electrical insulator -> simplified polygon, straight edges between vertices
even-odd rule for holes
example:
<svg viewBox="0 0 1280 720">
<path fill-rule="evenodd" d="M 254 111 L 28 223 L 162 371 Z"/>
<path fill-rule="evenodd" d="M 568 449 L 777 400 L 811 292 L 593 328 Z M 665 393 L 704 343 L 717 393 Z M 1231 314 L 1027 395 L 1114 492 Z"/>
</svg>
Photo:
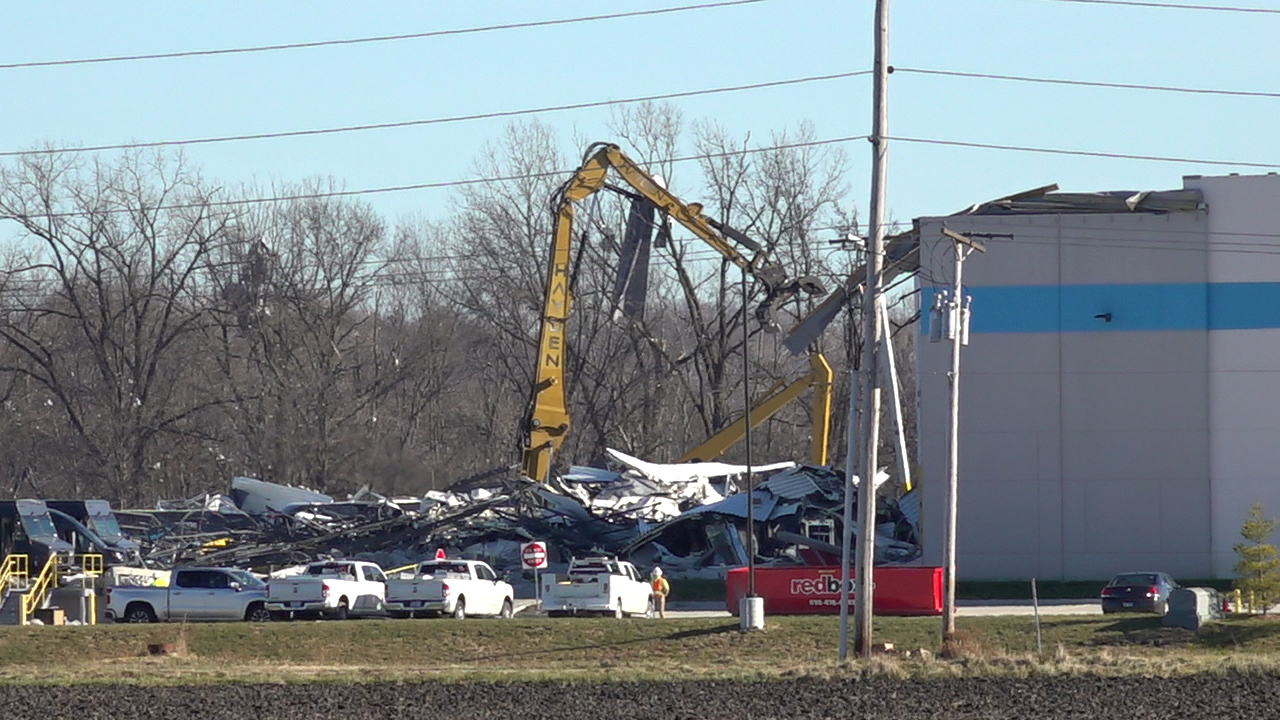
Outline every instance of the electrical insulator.
<svg viewBox="0 0 1280 720">
<path fill-rule="evenodd" d="M 954 298 L 949 298 L 945 311 L 946 322 L 944 332 L 946 339 L 955 340 L 960 321 L 960 305 L 958 297 Z"/>
<path fill-rule="evenodd" d="M 943 307 L 945 303 L 947 295 L 947 291 L 942 291 L 934 295 L 932 305 L 929 312 L 929 336 L 930 342 L 940 342 L 942 338 L 944 318 Z"/>
</svg>

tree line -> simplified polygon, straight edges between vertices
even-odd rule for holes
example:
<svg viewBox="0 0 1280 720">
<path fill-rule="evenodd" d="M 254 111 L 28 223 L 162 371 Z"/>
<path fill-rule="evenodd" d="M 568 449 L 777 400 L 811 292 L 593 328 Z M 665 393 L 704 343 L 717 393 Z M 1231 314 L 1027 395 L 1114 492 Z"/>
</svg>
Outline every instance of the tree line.
<svg viewBox="0 0 1280 720">
<path fill-rule="evenodd" d="M 7 241 L 0 266 L 0 495 L 28 497 L 103 497 L 125 507 L 224 490 L 232 476 L 245 475 L 339 494 L 366 485 L 386 494 L 417 493 L 517 460 L 518 434 L 529 397 L 555 190 L 576 164 L 549 126 L 513 124 L 473 163 L 475 176 L 508 179 L 458 186 L 444 218 L 414 217 L 391 223 L 329 180 L 232 190 L 209 181 L 179 153 L 137 151 L 104 158 L 54 150 L 26 154 L 0 168 L 0 223 Z M 744 344 L 738 271 L 694 237 L 662 237 L 654 244 L 647 302 L 638 317 L 617 318 L 612 293 L 629 199 L 601 191 L 578 208 L 566 389 L 574 422 L 559 462 L 600 465 L 609 446 L 652 461 L 671 461 L 742 413 L 744 370 L 753 396 L 804 367 L 751 319 Z M 813 133 L 806 125 L 776 134 L 762 151 L 711 122 L 688 123 L 670 106 L 647 105 L 616 113 L 608 129 L 633 158 L 668 181 L 676 195 L 763 243 L 795 275 L 816 275 L 834 288 L 858 259 L 828 240 L 858 232 L 841 151 L 803 144 Z M 768 421 L 754 436 L 754 458 L 804 460 L 810 420 L 805 402 Z M 855 305 L 816 343 L 837 369 L 836 398 L 845 398 L 859 343 Z M 832 426 L 833 458 L 841 458 L 845 418 L 838 400 Z M 695 149 L 696 165 L 671 161 L 683 146 Z M 792 321 L 817 300 L 802 300 L 784 309 Z M 910 352 L 911 331 L 894 336 L 900 352 Z M 906 378 L 908 416 L 915 406 L 913 380 Z M 912 311 L 900 311 L 895 320 L 905 328 Z"/>
</svg>

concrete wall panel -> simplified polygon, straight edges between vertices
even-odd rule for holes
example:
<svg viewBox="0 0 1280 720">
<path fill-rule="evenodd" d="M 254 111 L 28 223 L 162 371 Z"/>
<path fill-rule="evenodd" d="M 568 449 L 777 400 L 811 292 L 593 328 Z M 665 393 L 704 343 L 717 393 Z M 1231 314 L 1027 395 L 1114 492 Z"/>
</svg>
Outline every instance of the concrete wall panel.
<svg viewBox="0 0 1280 720">
<path fill-rule="evenodd" d="M 1210 356 L 1214 373 L 1238 371 L 1263 371 L 1280 372 L 1280 329 L 1256 329 L 1254 330 L 1230 330 L 1214 331 L 1209 333 Z"/>
<path fill-rule="evenodd" d="M 1062 371 L 1070 373 L 1140 373 L 1189 372 L 1205 373 L 1208 369 L 1209 345 L 1204 331 L 1153 331 L 1149 332 L 1118 332 L 1070 333 L 1060 335 Z"/>
<path fill-rule="evenodd" d="M 967 429 L 975 432 L 1028 431 L 1058 430 L 1059 387 L 1057 374 L 965 374 L 962 367 L 960 394 L 960 405 Z"/>
<path fill-rule="evenodd" d="M 1280 176 L 1266 175 L 1247 177 L 1231 176 L 1185 178 L 1185 187 L 1200 189 L 1209 208 L 1207 223 L 1211 253 L 1209 264 L 1209 281 L 1214 282 L 1273 282 L 1280 278 L 1280 255 L 1273 252 L 1279 243 L 1275 235 L 1280 224 Z"/>
<path fill-rule="evenodd" d="M 1207 277 L 1207 225 L 1204 212 L 1157 215 L 1143 213 L 1127 214 L 1061 215 L 1061 284 L 1113 285 L 1152 283 L 1204 283 Z"/>
<path fill-rule="evenodd" d="M 971 337 L 970 345 L 962 347 L 961 364 L 963 376 L 1014 373 L 1057 373 L 1061 370 L 1059 338 L 1055 333 L 994 333 Z M 950 342 L 932 344 L 924 341 L 931 348 L 930 366 L 944 372 L 950 368 Z M 982 312 L 984 308 L 974 307 L 974 314 Z"/>
<path fill-rule="evenodd" d="M 1162 552 L 1203 555 L 1211 543 L 1212 519 L 1210 508 L 1210 486 L 1204 478 L 1184 482 L 1166 481 L 1159 483 L 1159 507 L 1161 526 L 1160 531 Z M 1210 569 L 1205 567 L 1206 574 L 1200 577 L 1207 577 Z"/>
<path fill-rule="evenodd" d="M 1117 430 L 1208 430 L 1208 399 L 1207 376 L 1203 373 L 1069 373 L 1062 376 L 1062 422 L 1064 431 Z"/>
<path fill-rule="evenodd" d="M 1063 450 L 1062 469 L 1064 483 L 1101 482 L 1120 482 L 1136 480 L 1178 481 L 1198 481 L 1207 489 L 1209 466 L 1209 441 L 1204 431 L 1130 430 L 1084 430 L 1062 433 Z"/>
<path fill-rule="evenodd" d="M 1034 483 L 1038 481 L 1039 463 L 1037 437 L 1035 432 L 988 432 L 984 433 L 961 433 L 960 438 L 958 475 L 961 481 L 1006 482 L 1010 481 Z"/>
<path fill-rule="evenodd" d="M 1087 482 L 1086 520 L 1087 538 L 1084 551 L 1100 554 L 1111 554 L 1116 552 L 1137 553 L 1156 553 L 1161 551 L 1160 482 L 1154 481 L 1093 482 Z"/>
</svg>

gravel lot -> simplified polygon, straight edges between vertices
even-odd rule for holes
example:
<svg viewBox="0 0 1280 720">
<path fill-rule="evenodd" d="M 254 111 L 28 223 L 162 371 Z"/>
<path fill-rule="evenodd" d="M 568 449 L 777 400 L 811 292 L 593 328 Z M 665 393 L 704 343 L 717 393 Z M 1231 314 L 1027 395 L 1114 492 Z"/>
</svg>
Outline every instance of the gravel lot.
<svg viewBox="0 0 1280 720">
<path fill-rule="evenodd" d="M 979 679 L 910 682 L 881 679 L 853 681 L 805 680 L 755 683 L 727 682 L 644 684 L 473 684 L 233 685 L 191 687 L 87 686 L 62 687 L 0 686 L 0 719 L 71 717 L 79 719 L 170 718 L 176 720 L 238 718 L 300 719 L 305 718 L 508 718 L 560 720 L 611 717 L 651 717 L 672 720 L 715 718 L 955 718 L 1080 718 L 1123 717 L 1129 720 L 1152 718 L 1260 718 L 1273 716 L 1280 704 L 1280 677 L 1198 677 L 1175 679 L 1056 678 L 1027 680 Z"/>
</svg>

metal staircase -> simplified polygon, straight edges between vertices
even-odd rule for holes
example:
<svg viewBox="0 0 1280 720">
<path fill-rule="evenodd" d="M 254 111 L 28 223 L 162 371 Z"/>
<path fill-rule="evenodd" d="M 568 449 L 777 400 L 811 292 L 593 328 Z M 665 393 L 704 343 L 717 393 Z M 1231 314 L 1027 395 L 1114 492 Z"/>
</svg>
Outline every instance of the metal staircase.
<svg viewBox="0 0 1280 720">
<path fill-rule="evenodd" d="M 86 554 L 72 557 L 77 574 L 67 587 L 61 587 L 59 572 L 63 561 L 56 555 L 51 555 L 34 578 L 30 576 L 28 555 L 11 555 L 0 562 L 0 625 L 26 625 L 36 612 L 53 606 L 55 594 L 59 595 L 64 608 L 68 593 L 73 597 L 71 609 L 81 603 L 80 611 L 72 614 L 81 616 L 87 624 L 95 624 L 97 616 L 97 582 L 103 571 L 103 557 L 99 554 Z"/>
<path fill-rule="evenodd" d="M 28 556 L 20 554 L 6 556 L 0 564 L 0 625 L 18 625 L 20 614 L 20 606 L 29 587 Z"/>
<path fill-rule="evenodd" d="M 26 592 L 21 595 L 18 611 L 18 625 L 26 625 L 38 609 L 43 609 L 49 606 L 49 598 L 51 591 L 57 587 L 58 563 L 58 558 L 56 554 L 51 554 L 37 576 L 29 582 Z"/>
</svg>

